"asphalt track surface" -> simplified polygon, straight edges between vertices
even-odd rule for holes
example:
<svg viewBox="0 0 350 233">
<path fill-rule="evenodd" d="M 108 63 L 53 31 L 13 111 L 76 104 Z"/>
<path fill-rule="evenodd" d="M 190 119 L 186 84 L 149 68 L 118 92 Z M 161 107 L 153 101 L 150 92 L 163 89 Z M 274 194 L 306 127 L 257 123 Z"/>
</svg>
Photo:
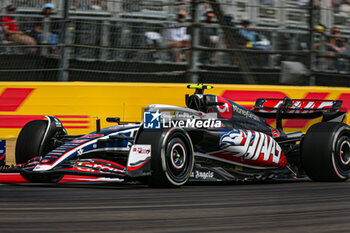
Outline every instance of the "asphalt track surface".
<svg viewBox="0 0 350 233">
<path fill-rule="evenodd" d="M 290 182 L 278 182 L 254 184 L 238 184 L 209 186 L 205 185 L 188 185 L 178 189 L 151 189 L 144 185 L 100 183 L 46 184 L 0 184 L 0 232 L 152 232 L 350 232 L 350 182 L 340 183 L 319 183 L 307 181 Z"/>
</svg>

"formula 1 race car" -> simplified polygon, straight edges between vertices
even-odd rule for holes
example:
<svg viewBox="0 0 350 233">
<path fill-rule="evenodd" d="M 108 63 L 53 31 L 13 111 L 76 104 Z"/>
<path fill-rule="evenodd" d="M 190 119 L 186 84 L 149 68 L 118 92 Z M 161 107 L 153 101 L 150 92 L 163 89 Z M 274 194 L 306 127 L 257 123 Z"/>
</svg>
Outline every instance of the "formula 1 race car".
<svg viewBox="0 0 350 233">
<path fill-rule="evenodd" d="M 350 127 L 342 122 L 347 113 L 339 110 L 343 101 L 323 100 L 293 100 L 287 97 L 283 99 L 258 99 L 253 110 L 248 110 L 230 100 L 219 96 L 204 94 L 204 90 L 213 87 L 202 85 L 188 85 L 196 91 L 193 95 L 186 95 L 186 107 L 155 104 L 145 108 L 142 123 L 122 122 L 116 117 L 107 118 L 107 122 L 113 122 L 117 125 L 101 129 L 97 120 L 97 131 L 84 135 L 68 135 L 59 119 L 48 115 L 46 120 L 37 120 L 29 122 L 22 128 L 16 143 L 16 166 L 21 175 L 30 182 L 58 182 L 65 174 L 85 176 L 118 178 L 120 182 L 135 181 L 146 183 L 153 187 L 179 187 L 190 181 L 208 181 L 212 182 L 231 181 L 251 181 L 273 179 L 310 178 L 315 181 L 346 181 L 350 173 Z M 301 132 L 285 133 L 282 128 L 282 119 L 310 119 L 322 116 L 322 122 L 312 125 L 305 135 Z M 269 126 L 264 118 L 276 118 L 276 128 Z"/>
</svg>

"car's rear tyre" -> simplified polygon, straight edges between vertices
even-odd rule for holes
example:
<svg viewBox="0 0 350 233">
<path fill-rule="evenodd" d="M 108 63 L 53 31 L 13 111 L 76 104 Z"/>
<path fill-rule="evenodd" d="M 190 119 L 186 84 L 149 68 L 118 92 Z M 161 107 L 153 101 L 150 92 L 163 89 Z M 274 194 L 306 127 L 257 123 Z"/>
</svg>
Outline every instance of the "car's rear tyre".
<svg viewBox="0 0 350 233">
<path fill-rule="evenodd" d="M 17 164 L 22 164 L 27 162 L 31 159 L 38 156 L 38 157 L 43 156 L 51 150 L 49 143 L 49 139 L 44 141 L 44 137 L 47 137 L 48 135 L 52 135 L 56 132 L 47 132 L 48 121 L 44 120 L 35 120 L 27 123 L 22 129 L 17 139 L 15 151 L 15 158 Z M 61 175 L 41 175 L 25 173 L 21 173 L 22 177 L 27 180 L 34 183 L 41 182 L 57 182 L 64 177 Z"/>
<path fill-rule="evenodd" d="M 350 127 L 344 123 L 332 122 L 321 122 L 310 127 L 305 136 L 302 143 L 301 154 L 302 164 L 307 175 L 314 181 L 344 181 L 348 179 L 350 175 Z"/>
<path fill-rule="evenodd" d="M 173 128 L 172 129 L 154 130 L 143 130 L 138 137 L 137 144 L 150 144 L 152 156 L 151 161 L 152 174 L 148 179 L 148 184 L 152 187 L 179 187 L 185 184 L 191 175 L 194 164 L 193 148 L 191 140 L 188 134 L 183 129 Z"/>
</svg>

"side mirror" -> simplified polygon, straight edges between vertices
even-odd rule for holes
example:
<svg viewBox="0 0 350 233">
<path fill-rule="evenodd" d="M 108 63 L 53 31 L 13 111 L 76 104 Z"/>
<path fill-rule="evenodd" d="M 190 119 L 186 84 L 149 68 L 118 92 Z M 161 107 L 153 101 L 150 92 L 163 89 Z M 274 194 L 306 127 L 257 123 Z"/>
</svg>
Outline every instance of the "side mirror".
<svg viewBox="0 0 350 233">
<path fill-rule="evenodd" d="M 106 121 L 110 123 L 115 123 L 120 124 L 120 117 L 109 117 L 105 119 L 107 120 Z"/>
</svg>

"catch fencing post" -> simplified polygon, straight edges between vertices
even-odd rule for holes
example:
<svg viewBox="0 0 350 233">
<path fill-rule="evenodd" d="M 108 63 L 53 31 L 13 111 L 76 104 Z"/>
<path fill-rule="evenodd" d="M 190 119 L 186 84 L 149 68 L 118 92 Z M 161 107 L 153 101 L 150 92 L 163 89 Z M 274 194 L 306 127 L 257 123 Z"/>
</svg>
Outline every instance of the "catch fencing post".
<svg viewBox="0 0 350 233">
<path fill-rule="evenodd" d="M 69 6 L 70 0 L 64 0 L 63 15 L 63 24 L 61 34 L 61 39 L 62 37 L 61 44 L 61 57 L 59 67 L 59 75 L 58 80 L 61 81 L 69 81 L 69 75 L 68 71 L 69 65 L 69 59 L 67 46 L 68 38 L 68 28 L 69 22 L 68 24 L 69 16 Z"/>
<path fill-rule="evenodd" d="M 190 61 L 190 77 L 189 82 L 192 83 L 198 83 L 199 79 L 198 72 L 198 67 L 199 53 L 198 49 L 199 43 L 199 28 L 200 18 L 198 8 L 198 0 L 192 0 L 191 5 L 191 12 L 192 20 L 191 27 L 192 25 L 191 32 L 191 40 Z"/>
<path fill-rule="evenodd" d="M 315 84 L 315 78 L 313 73 L 314 69 L 314 62 L 315 58 L 314 49 L 314 24 L 315 26 L 314 19 L 314 6 L 315 8 L 314 0 L 310 0 L 309 3 L 309 46 L 308 66 L 310 73 L 309 80 L 309 84 L 310 86 L 314 86 Z"/>
</svg>

